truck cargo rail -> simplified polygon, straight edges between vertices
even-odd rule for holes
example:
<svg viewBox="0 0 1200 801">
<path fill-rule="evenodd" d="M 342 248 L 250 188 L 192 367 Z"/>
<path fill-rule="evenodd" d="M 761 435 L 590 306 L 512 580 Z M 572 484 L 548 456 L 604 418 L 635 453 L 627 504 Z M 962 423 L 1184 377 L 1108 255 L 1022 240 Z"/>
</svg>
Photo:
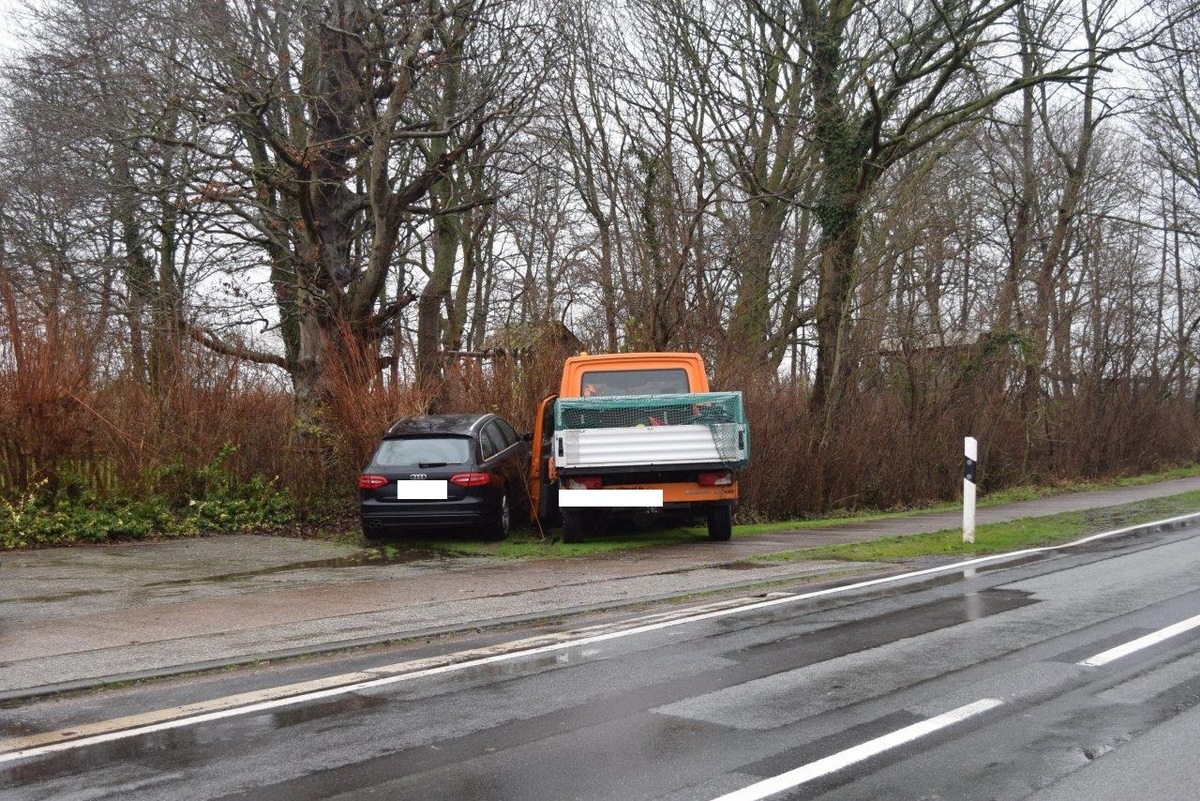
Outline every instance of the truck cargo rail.
<svg viewBox="0 0 1200 801">
<path fill-rule="evenodd" d="M 741 392 L 718 392 L 666 395 L 559 398 L 555 406 L 555 457 L 559 469 L 614 467 L 630 465 L 662 466 L 677 465 L 719 465 L 732 470 L 744 469 L 749 459 L 750 435 Z"/>
</svg>

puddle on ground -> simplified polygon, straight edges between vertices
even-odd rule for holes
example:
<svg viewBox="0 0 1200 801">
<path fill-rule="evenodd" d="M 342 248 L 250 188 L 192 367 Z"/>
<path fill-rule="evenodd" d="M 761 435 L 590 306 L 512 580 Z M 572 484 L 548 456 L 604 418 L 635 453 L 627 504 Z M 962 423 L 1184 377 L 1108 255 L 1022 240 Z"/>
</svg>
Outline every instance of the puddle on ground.
<svg viewBox="0 0 1200 801">
<path fill-rule="evenodd" d="M 1132 515 L 1115 509 L 1107 508 L 1087 510 L 1082 513 L 1082 521 L 1090 527 L 1094 527 L 1098 531 L 1105 531 L 1118 529 L 1131 525 Z"/>
<path fill-rule="evenodd" d="M 0 599 L 0 603 L 51 603 L 71 600 L 79 597 L 92 596 L 106 593 L 108 590 L 85 589 L 83 590 L 65 591 L 61 593 L 50 595 L 21 597 L 19 598 L 8 598 Z"/>
<path fill-rule="evenodd" d="M 372 566 L 382 566 L 434 561 L 447 561 L 453 559 L 454 555 L 445 551 L 421 548 L 400 548 L 389 547 L 369 550 L 352 556 L 296 562 L 256 569 L 205 576 L 201 579 L 191 578 L 165 580 L 146 583 L 144 587 L 158 587 L 193 584 L 198 581 L 217 582 L 227 582 L 308 569 L 333 569 Z"/>
<path fill-rule="evenodd" d="M 998 560 L 994 562 L 978 565 L 972 568 L 976 574 L 1000 571 L 1014 567 L 1032 564 L 1048 558 L 1049 553 L 1036 553 L 1004 560 Z"/>
</svg>

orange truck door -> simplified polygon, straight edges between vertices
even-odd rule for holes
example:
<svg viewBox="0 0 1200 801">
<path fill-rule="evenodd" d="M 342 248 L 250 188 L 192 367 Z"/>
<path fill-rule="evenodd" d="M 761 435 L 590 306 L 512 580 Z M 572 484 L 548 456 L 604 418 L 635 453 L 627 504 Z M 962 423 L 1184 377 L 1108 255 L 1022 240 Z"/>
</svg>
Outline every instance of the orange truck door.
<svg viewBox="0 0 1200 801">
<path fill-rule="evenodd" d="M 554 404 L 558 396 L 552 394 L 543 399 L 539 405 L 537 415 L 534 422 L 528 484 L 531 495 L 531 503 L 530 514 L 531 522 L 536 522 L 539 518 L 545 525 L 555 525 L 558 513 L 558 485 L 552 469 L 554 422 Z"/>
</svg>

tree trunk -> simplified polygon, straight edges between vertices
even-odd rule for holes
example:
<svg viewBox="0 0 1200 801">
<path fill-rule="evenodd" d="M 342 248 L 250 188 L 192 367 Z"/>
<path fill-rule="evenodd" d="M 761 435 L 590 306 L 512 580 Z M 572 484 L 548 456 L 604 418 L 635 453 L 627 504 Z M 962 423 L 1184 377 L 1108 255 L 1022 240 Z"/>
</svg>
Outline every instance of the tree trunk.
<svg viewBox="0 0 1200 801">
<path fill-rule="evenodd" d="M 765 199 L 750 203 L 747 240 L 742 250 L 745 256 L 741 264 L 736 299 L 729 327 L 731 357 L 744 367 L 754 369 L 766 366 L 770 353 L 771 326 L 770 321 L 770 280 L 776 249 L 789 210 L 788 203 L 775 199 Z"/>
<path fill-rule="evenodd" d="M 417 359 L 416 364 L 418 384 L 427 389 L 435 388 L 441 377 L 442 361 L 442 312 L 451 301 L 451 291 L 454 273 L 458 258 L 461 235 L 459 218 L 453 214 L 444 214 L 436 219 L 434 226 L 434 240 L 433 271 L 418 301 Z M 434 195 L 446 195 L 449 189 L 440 184 L 441 189 L 435 189 Z"/>
</svg>

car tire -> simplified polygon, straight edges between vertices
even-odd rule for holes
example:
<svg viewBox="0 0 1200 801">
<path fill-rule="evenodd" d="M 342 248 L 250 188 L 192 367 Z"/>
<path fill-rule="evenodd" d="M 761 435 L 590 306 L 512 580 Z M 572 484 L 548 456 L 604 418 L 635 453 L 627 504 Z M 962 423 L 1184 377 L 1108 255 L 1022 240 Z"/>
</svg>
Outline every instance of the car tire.
<svg viewBox="0 0 1200 801">
<path fill-rule="evenodd" d="M 500 541 L 505 539 L 510 532 L 512 519 L 511 512 L 511 506 L 509 502 L 507 492 L 501 495 L 500 505 L 494 518 L 489 523 L 485 534 L 487 541 Z"/>
<path fill-rule="evenodd" d="M 707 523 L 708 537 L 710 541 L 724 542 L 730 540 L 732 535 L 732 507 L 725 504 L 710 506 L 707 510 Z"/>
<path fill-rule="evenodd" d="M 563 542 L 568 544 L 575 543 L 580 543 L 584 541 L 585 533 L 585 521 L 582 511 L 571 509 L 565 509 L 561 511 L 563 534 Z"/>
<path fill-rule="evenodd" d="M 372 543 L 376 543 L 387 539 L 391 533 L 388 527 L 384 526 L 370 526 L 364 522 L 362 525 L 362 530 L 365 540 Z"/>
</svg>

